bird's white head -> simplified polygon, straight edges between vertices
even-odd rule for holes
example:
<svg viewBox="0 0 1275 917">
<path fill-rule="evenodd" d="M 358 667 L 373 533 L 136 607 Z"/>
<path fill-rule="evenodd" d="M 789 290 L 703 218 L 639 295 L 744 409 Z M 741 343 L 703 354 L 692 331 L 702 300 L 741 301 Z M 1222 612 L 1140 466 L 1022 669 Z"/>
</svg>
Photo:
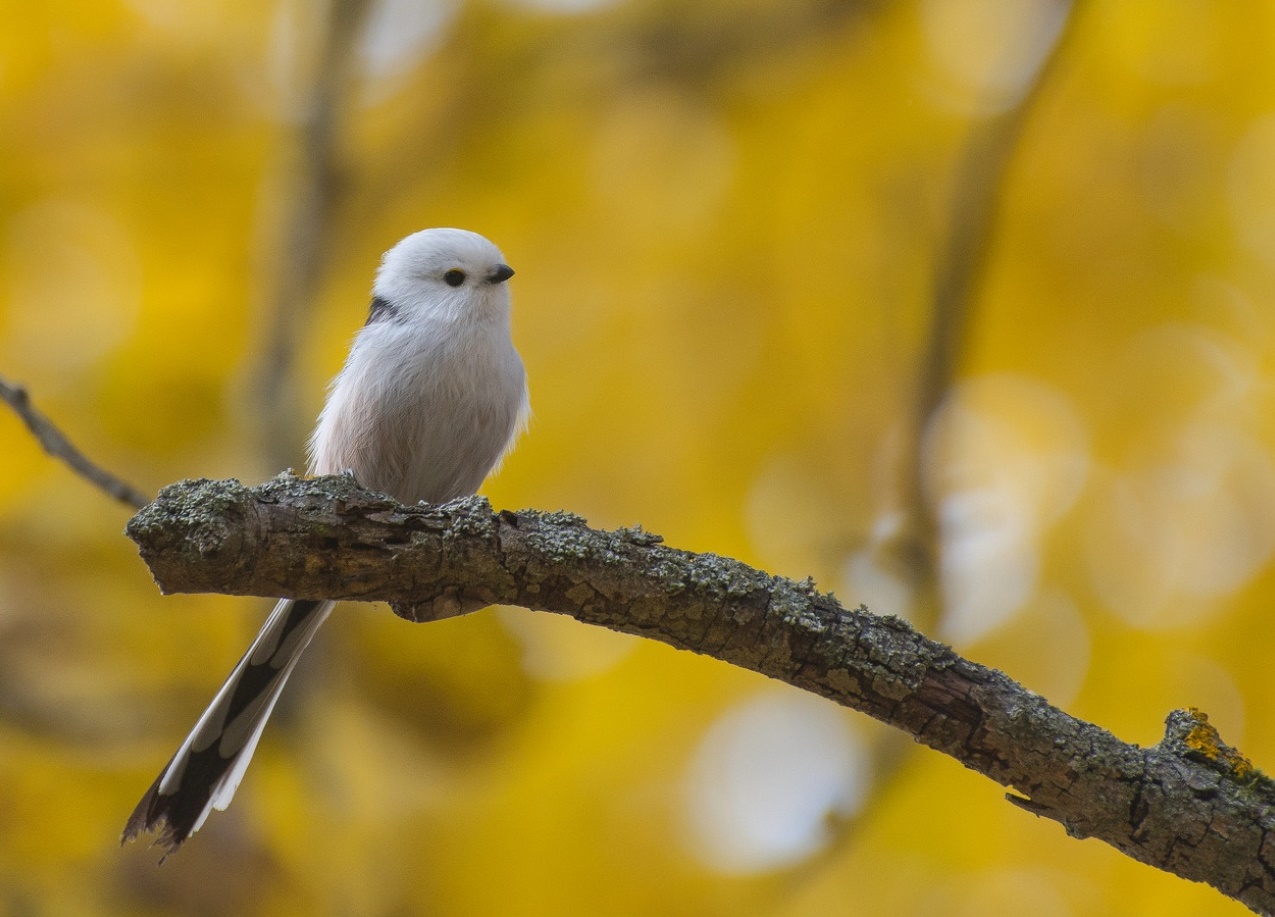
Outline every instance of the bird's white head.
<svg viewBox="0 0 1275 917">
<path fill-rule="evenodd" d="M 509 296 L 505 283 L 514 273 L 497 247 L 478 233 L 452 228 L 435 228 L 420 231 L 406 237 L 384 254 L 373 288 L 374 300 L 370 320 L 393 317 L 408 318 L 425 314 L 455 317 L 508 314 Z"/>
</svg>

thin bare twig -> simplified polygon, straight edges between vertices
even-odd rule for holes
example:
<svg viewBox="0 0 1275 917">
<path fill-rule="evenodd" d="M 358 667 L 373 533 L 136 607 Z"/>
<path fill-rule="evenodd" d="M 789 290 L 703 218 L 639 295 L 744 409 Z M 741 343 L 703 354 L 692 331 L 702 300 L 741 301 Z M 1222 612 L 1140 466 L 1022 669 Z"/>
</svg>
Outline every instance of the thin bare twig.
<svg viewBox="0 0 1275 917">
<path fill-rule="evenodd" d="M 0 398 L 7 403 L 22 420 L 47 454 L 62 461 L 79 475 L 115 499 L 139 510 L 150 502 L 150 498 L 128 483 L 97 465 L 76 448 L 48 417 L 34 407 L 24 386 L 0 379 Z"/>
</svg>

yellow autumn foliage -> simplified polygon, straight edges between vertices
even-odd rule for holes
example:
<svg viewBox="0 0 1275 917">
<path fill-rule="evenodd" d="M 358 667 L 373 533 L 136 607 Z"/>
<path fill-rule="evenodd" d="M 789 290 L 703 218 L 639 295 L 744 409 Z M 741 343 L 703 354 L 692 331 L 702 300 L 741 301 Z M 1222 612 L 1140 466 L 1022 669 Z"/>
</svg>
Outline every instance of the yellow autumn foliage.
<svg viewBox="0 0 1275 917">
<path fill-rule="evenodd" d="M 567 508 L 604 527 L 640 523 L 676 547 L 731 555 L 884 612 L 922 614 L 916 591 L 886 550 L 907 520 L 910 467 L 939 534 L 934 634 L 1130 742 L 1156 743 L 1168 710 L 1195 705 L 1256 768 L 1275 768 L 1275 718 L 1268 716 L 1275 591 L 1275 7 L 1182 0 L 1112 4 L 1029 0 L 333 0 L 59 0 L 5 4 L 0 17 L 0 378 L 19 382 L 92 458 L 149 492 L 183 476 L 260 480 L 303 460 L 302 439 L 364 313 L 377 256 L 404 234 L 431 225 L 459 225 L 489 235 L 514 265 L 515 338 L 527 364 L 535 415 L 529 434 L 484 492 L 500 507 Z M 922 748 L 875 768 L 891 735 L 865 718 L 718 662 L 513 608 L 415 628 L 374 606 L 339 609 L 295 677 L 236 800 L 161 868 L 145 845 L 116 846 L 123 821 L 252 636 L 268 602 L 213 596 L 160 598 L 122 529 L 128 513 L 45 456 L 14 415 L 0 409 L 0 914 L 153 915 L 970 915 L 1243 914 L 1243 907 L 1008 806 L 999 787 Z M 980 258 L 939 409 L 913 434 L 941 267 L 962 244 Z M 1004 167 L 983 197 L 991 222 L 981 230 L 963 201 L 982 138 L 1017 117 Z M 272 365 L 277 328 L 296 358 Z M 299 290 L 298 314 L 279 323 L 278 308 Z"/>
</svg>

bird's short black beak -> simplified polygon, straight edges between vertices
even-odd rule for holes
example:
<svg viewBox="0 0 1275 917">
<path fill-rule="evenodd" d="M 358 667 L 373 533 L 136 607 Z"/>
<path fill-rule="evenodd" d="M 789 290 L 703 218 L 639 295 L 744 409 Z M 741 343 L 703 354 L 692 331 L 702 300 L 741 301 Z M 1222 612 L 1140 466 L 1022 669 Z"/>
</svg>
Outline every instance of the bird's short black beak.
<svg viewBox="0 0 1275 917">
<path fill-rule="evenodd" d="M 498 265 L 488 276 L 488 282 L 495 284 L 501 283 L 512 277 L 515 273 L 513 269 L 504 263 Z"/>
</svg>

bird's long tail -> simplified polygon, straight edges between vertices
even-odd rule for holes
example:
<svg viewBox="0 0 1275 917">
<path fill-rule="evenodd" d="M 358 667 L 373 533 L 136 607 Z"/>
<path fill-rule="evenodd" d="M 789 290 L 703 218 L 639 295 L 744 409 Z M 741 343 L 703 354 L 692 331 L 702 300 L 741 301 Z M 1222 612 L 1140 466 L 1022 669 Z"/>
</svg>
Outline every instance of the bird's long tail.
<svg viewBox="0 0 1275 917">
<path fill-rule="evenodd" d="M 156 843 L 172 853 L 203 824 L 212 808 L 223 810 L 229 805 L 250 761 L 267 720 L 301 654 L 333 607 L 332 601 L 280 600 L 253 642 L 186 739 L 136 807 L 123 830 L 122 843 L 145 831 L 159 831 Z"/>
</svg>

